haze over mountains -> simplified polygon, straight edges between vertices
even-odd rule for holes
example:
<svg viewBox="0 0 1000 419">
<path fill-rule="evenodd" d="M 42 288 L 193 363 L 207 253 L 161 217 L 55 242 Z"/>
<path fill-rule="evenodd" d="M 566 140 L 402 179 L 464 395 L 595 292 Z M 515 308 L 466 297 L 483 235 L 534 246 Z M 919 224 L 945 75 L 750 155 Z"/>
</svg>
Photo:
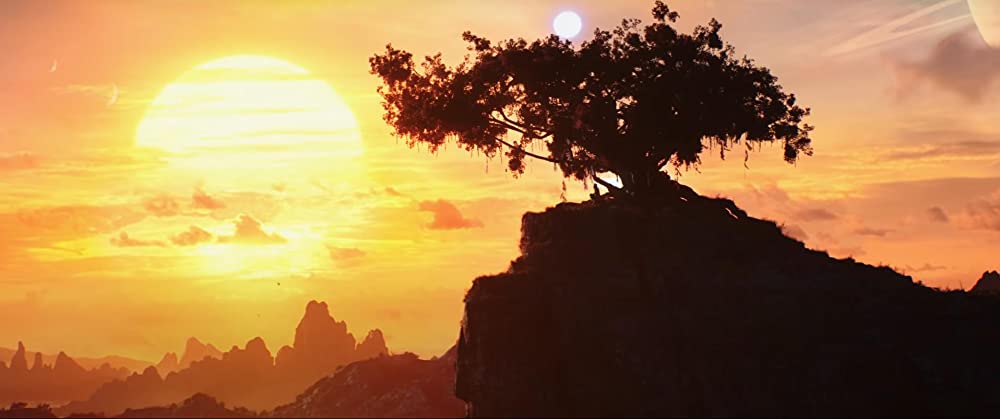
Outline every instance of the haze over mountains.
<svg viewBox="0 0 1000 419">
<path fill-rule="evenodd" d="M 98 357 L 78 357 L 70 355 L 76 363 L 88 370 L 98 368 L 107 363 L 110 367 L 115 369 L 124 368 L 130 371 L 139 371 L 152 364 L 150 361 L 114 355 Z M 14 355 L 18 351 L 17 347 L 12 348 L 0 347 L 0 362 L 8 362 Z M 42 353 L 43 364 L 54 364 L 59 354 L 48 354 Z M 30 350 L 30 343 L 26 352 L 27 359 L 32 360 L 36 358 L 36 353 Z"/>
<path fill-rule="evenodd" d="M 18 349 L 9 357 L 10 365 L 0 359 L 0 404 L 4 405 L 17 401 L 23 402 L 32 401 L 63 402 L 86 397 L 104 383 L 127 376 L 129 371 L 123 367 L 113 368 L 106 362 L 98 368 L 90 369 L 85 368 L 61 351 L 50 364 L 45 361 L 45 357 L 40 353 L 34 352 L 30 364 L 28 353 L 23 343 L 19 342 Z"/>
<path fill-rule="evenodd" d="M 158 365 L 168 372 L 162 372 L 151 366 L 141 372 L 104 384 L 85 400 L 75 401 L 55 410 L 62 415 L 74 413 L 97 413 L 110 416 L 118 414 L 129 408 L 142 408 L 152 406 L 165 406 L 182 401 L 197 393 L 204 393 L 228 405 L 263 410 L 293 401 L 297 395 L 319 379 L 352 362 L 389 354 L 381 331 L 376 329 L 368 332 L 364 340 L 358 342 L 348 330 L 346 323 L 336 321 L 330 314 L 326 303 L 311 301 L 296 330 L 294 344 L 280 348 L 275 357 L 261 338 L 250 339 L 242 348 L 235 346 L 223 353 L 193 338 L 188 340 L 184 353 L 178 360 L 176 354 L 167 353 Z"/>
</svg>

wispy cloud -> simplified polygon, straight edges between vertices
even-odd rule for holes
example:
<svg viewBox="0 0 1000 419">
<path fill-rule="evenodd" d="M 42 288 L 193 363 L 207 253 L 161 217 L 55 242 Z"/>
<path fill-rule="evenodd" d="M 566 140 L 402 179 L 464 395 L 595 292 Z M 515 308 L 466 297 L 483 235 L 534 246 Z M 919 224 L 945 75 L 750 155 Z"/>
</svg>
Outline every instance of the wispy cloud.
<svg viewBox="0 0 1000 419">
<path fill-rule="evenodd" d="M 947 223 L 950 221 L 949 217 L 942 208 L 935 206 L 927 209 L 927 214 L 931 221 L 941 223 Z"/>
<path fill-rule="evenodd" d="M 458 229 L 479 228 L 483 227 L 483 223 L 478 220 L 465 218 L 458 208 L 452 203 L 442 199 L 435 201 L 423 201 L 419 203 L 419 210 L 432 213 L 434 218 L 426 227 L 435 230 L 449 230 Z"/>
<path fill-rule="evenodd" d="M 204 243 L 208 243 L 214 241 L 214 235 L 211 233 L 197 226 L 191 226 L 185 231 L 177 234 L 171 237 L 170 240 L 174 245 L 181 246 L 195 246 Z"/>
<path fill-rule="evenodd" d="M 16 171 L 36 168 L 40 166 L 39 158 L 34 153 L 26 152 L 17 152 L 19 153 L 0 154 L 0 172 L 7 171 Z"/>
<path fill-rule="evenodd" d="M 976 32 L 971 30 L 954 34 L 939 42 L 926 59 L 915 61 L 894 61 L 892 65 L 897 78 L 897 95 L 903 99 L 915 93 L 922 84 L 926 83 L 946 91 L 952 92 L 971 103 L 980 103 L 988 93 L 1000 74 L 1000 50 L 989 47 Z"/>
<path fill-rule="evenodd" d="M 849 54 L 873 48 L 888 43 L 933 30 L 968 21 L 969 17 L 968 13 L 936 19 L 926 22 L 920 21 L 946 9 L 962 5 L 965 0 L 944 0 L 926 6 L 902 16 L 887 21 L 879 26 L 863 32 L 830 48 L 824 55 L 829 56 L 836 56 Z"/>
<path fill-rule="evenodd" d="M 884 237 L 895 230 L 889 229 L 884 229 L 868 227 L 863 227 L 854 230 L 853 232 L 858 235 L 867 236 Z"/>
<path fill-rule="evenodd" d="M 164 247 L 168 245 L 165 242 L 156 240 L 144 240 L 131 237 L 128 233 L 123 231 L 119 235 L 111 237 L 109 241 L 112 245 L 120 247 Z"/>
<path fill-rule="evenodd" d="M 160 194 L 156 196 L 148 198 L 143 202 L 143 208 L 151 214 L 161 217 L 166 217 L 179 215 L 181 212 L 180 204 L 171 196 L 164 194 Z"/>
<path fill-rule="evenodd" d="M 250 216 L 242 213 L 234 222 L 235 228 L 235 232 L 231 235 L 221 235 L 216 238 L 219 243 L 247 244 L 256 245 L 269 245 L 286 243 L 287 239 L 279 234 L 265 231 L 261 222 Z"/>
<path fill-rule="evenodd" d="M 200 209 L 213 210 L 225 208 L 226 206 L 224 202 L 207 194 L 202 187 L 198 186 L 194 191 L 191 198 L 192 200 L 192 207 L 196 209 Z"/>
<path fill-rule="evenodd" d="M 838 216 L 830 211 L 822 208 L 812 208 L 803 210 L 796 213 L 796 217 L 804 221 L 826 221 L 837 220 Z"/>
</svg>

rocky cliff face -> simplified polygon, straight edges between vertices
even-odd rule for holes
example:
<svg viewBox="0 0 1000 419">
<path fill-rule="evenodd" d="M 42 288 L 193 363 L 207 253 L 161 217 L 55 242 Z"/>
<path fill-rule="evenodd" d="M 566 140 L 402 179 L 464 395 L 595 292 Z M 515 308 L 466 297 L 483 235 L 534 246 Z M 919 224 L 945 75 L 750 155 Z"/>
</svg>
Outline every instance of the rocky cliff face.
<svg viewBox="0 0 1000 419">
<path fill-rule="evenodd" d="M 1000 413 L 1000 357 L 995 356 L 1000 344 L 1000 300 L 926 288 L 891 270 L 829 257 L 783 235 L 776 224 L 752 218 L 729 201 L 689 195 L 656 211 L 609 201 L 559 205 L 542 213 L 528 213 L 523 217 L 521 255 L 505 273 L 478 278 L 468 293 L 458 352 L 457 395 L 466 401 L 471 416 L 710 416 L 953 415 Z"/>
</svg>

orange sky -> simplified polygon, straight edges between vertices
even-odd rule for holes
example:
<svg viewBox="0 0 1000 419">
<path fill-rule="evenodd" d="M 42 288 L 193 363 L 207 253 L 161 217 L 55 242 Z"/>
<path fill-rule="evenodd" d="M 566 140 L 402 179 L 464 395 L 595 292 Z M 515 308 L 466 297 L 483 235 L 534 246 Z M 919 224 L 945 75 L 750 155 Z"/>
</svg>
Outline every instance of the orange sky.
<svg viewBox="0 0 1000 419">
<path fill-rule="evenodd" d="M 464 292 L 476 276 L 502 271 L 517 254 L 520 214 L 559 202 L 561 190 L 559 175 L 546 164 L 533 164 L 523 178 L 511 179 L 500 164 L 453 149 L 434 155 L 408 148 L 389 135 L 366 59 L 389 42 L 420 55 L 441 51 L 453 63 L 465 53 L 460 33 L 468 29 L 490 38 L 545 36 L 556 13 L 570 7 L 582 14 L 586 31 L 613 25 L 625 16 L 648 19 L 652 1 L 513 1 L 501 6 L 458 1 L 406 2 L 374 1 L 227 2 L 153 1 L 12 2 L 0 20 L 0 158 L 0 347 L 24 340 L 32 350 L 88 355 L 117 354 L 154 360 L 194 335 L 223 349 L 261 335 L 273 351 L 288 342 L 308 299 L 325 300 L 356 335 L 376 326 L 385 330 L 390 348 L 429 356 L 441 353 L 456 340 Z M 778 147 L 753 154 L 746 170 L 740 157 L 724 161 L 707 154 L 700 172 L 683 173 L 682 180 L 704 194 L 730 196 L 754 216 L 775 219 L 812 247 L 875 264 L 890 264 L 935 287 L 968 287 L 985 269 L 996 269 L 1000 235 L 1000 141 L 994 126 L 997 99 L 988 70 L 951 75 L 927 58 L 953 33 L 969 37 L 969 48 L 985 48 L 962 0 L 672 1 L 684 30 L 717 16 L 730 43 L 772 69 L 785 87 L 813 109 L 815 155 L 793 166 L 782 164 Z M 271 57 L 309 72 L 294 76 L 330 88 L 356 120 L 356 138 L 316 145 L 313 131 L 268 132 L 263 119 L 243 119 L 251 134 L 226 132 L 221 148 L 207 151 L 189 140 L 180 151 L 136 146 L 140 123 L 193 109 L 184 105 L 153 116 L 154 100 L 169 85 L 195 80 L 195 93 L 181 94 L 182 102 L 197 101 L 212 75 L 191 70 L 221 58 L 244 55 Z M 326 112 L 329 97 L 281 84 L 240 102 L 261 112 Z M 175 135 L 193 137 L 234 121 L 230 116 L 185 121 L 190 130 Z M 319 117 L 301 123 L 314 131 L 354 129 Z M 286 144 L 249 145 L 243 136 L 299 138 Z M 583 186 L 569 183 L 569 199 L 584 199 Z"/>
</svg>

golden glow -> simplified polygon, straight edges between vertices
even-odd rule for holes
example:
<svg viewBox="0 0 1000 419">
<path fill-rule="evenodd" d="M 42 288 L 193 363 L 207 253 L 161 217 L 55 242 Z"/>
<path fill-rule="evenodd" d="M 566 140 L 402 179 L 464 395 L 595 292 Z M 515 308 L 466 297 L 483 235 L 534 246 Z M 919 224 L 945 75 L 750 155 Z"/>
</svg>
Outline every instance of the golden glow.
<svg viewBox="0 0 1000 419">
<path fill-rule="evenodd" d="M 198 158 L 209 165 L 219 157 L 205 154 L 260 154 L 267 151 L 266 160 L 272 162 L 294 161 L 301 157 L 357 157 L 362 152 L 358 125 L 353 113 L 328 83 L 312 76 L 307 70 L 282 60 L 265 56 L 239 55 L 219 59 L 197 66 L 166 87 L 154 101 L 138 127 L 136 138 L 137 146 L 161 149 L 177 155 Z M 237 160 L 247 162 L 245 157 Z"/>
</svg>

